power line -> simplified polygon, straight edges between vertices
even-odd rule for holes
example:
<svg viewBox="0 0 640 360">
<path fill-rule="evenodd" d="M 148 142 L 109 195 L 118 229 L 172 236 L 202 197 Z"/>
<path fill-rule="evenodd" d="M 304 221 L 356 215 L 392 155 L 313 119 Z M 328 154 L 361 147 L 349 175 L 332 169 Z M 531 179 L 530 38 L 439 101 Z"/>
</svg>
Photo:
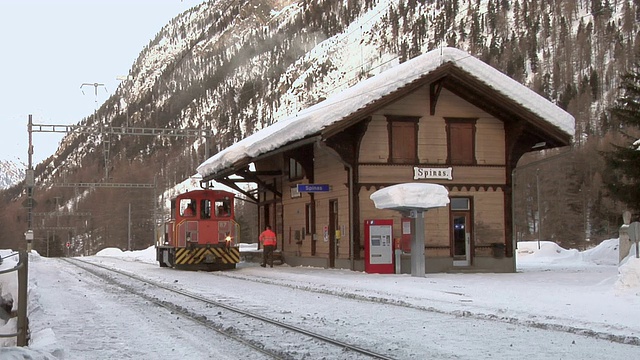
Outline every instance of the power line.
<svg viewBox="0 0 640 360">
<path fill-rule="evenodd" d="M 64 133 L 68 134 L 73 133 L 98 134 L 130 135 L 147 136 L 185 137 L 210 137 L 216 133 L 210 129 L 181 129 L 159 128 L 128 127 L 126 126 L 96 126 L 56 124 L 31 124 L 31 132 L 56 133 Z"/>
</svg>

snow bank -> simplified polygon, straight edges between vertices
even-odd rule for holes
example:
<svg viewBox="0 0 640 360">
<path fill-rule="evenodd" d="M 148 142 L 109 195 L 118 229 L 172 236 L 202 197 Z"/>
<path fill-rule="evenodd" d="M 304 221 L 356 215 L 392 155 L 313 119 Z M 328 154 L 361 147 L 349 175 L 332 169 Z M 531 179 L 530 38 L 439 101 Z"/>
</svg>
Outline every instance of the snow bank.
<svg viewBox="0 0 640 360">
<path fill-rule="evenodd" d="M 581 252 L 576 249 L 564 249 L 554 242 L 544 241 L 534 241 L 518 242 L 517 249 L 518 263 L 525 264 L 532 262 L 549 264 L 560 263 L 564 265 L 586 265 L 590 264 L 603 265 L 618 265 L 619 254 L 618 249 L 619 239 L 609 239 L 603 241 L 595 247 Z"/>
<path fill-rule="evenodd" d="M 541 264 L 541 263 L 546 264 L 563 263 L 564 265 L 582 263 L 583 259 L 579 251 L 575 249 L 567 250 L 552 242 L 546 241 L 528 241 L 526 242 L 518 242 L 517 249 L 518 262 L 522 264 L 526 264 L 531 262 Z"/>
<path fill-rule="evenodd" d="M 8 272 L 10 273 L 0 274 L 0 303 L 5 302 L 14 302 L 15 296 L 12 294 L 17 294 L 17 272 Z M 0 270 L 5 270 L 10 269 L 16 266 L 18 261 L 18 256 L 9 256 L 14 253 L 10 250 L 0 250 L 0 255 L 3 259 L 2 264 L 0 264 Z M 16 319 L 0 319 L 0 334 L 11 334 L 16 332 Z M 12 346 L 16 346 L 16 337 L 11 338 L 0 338 L 0 347 Z M 13 303 L 13 310 L 15 310 L 17 304 Z M 0 351 L 0 358 L 5 359 L 1 355 L 3 354 Z"/>
<path fill-rule="evenodd" d="M 619 239 L 611 239 L 602 241 L 598 246 L 587 250 L 583 252 L 583 258 L 588 261 L 592 262 L 599 265 L 618 265 L 619 261 Z"/>
<path fill-rule="evenodd" d="M 156 263 L 156 253 L 155 246 L 151 245 L 146 249 L 142 250 L 130 251 L 123 251 L 118 248 L 106 248 L 96 253 L 96 256 L 116 257 L 132 261 L 137 261 L 149 263 Z"/>
<path fill-rule="evenodd" d="M 619 273 L 618 278 L 614 286 L 616 290 L 625 292 L 628 291 L 635 291 L 637 296 L 640 296 L 640 259 L 633 257 L 635 258 L 629 258 L 624 264 L 619 267 L 618 271 Z"/>
<path fill-rule="evenodd" d="M 249 244 L 247 243 L 241 243 L 240 242 L 239 247 L 240 252 L 249 251 L 254 251 L 258 250 L 258 244 L 256 243 Z"/>
</svg>

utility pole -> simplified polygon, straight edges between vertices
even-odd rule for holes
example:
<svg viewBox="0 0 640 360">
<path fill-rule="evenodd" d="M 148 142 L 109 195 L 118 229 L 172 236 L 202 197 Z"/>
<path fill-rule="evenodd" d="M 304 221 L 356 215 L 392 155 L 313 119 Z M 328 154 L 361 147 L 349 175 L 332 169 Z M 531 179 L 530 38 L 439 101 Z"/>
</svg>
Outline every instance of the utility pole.
<svg viewBox="0 0 640 360">
<path fill-rule="evenodd" d="M 131 203 L 129 203 L 128 206 L 128 246 L 127 250 L 129 251 L 133 250 L 131 248 Z"/>
<path fill-rule="evenodd" d="M 26 248 L 28 253 L 30 253 L 32 249 L 32 244 L 34 236 L 32 225 L 32 219 L 34 203 L 33 192 L 35 185 L 35 180 L 32 162 L 33 153 L 32 136 L 32 128 L 33 124 L 32 119 L 32 115 L 29 115 L 28 122 L 28 167 L 26 173 L 25 186 L 26 184 L 27 200 L 26 205 L 28 213 L 27 214 L 27 231 L 25 232 Z"/>
<path fill-rule="evenodd" d="M 214 131 L 210 129 L 181 129 L 136 127 L 126 126 L 104 126 L 33 124 L 31 115 L 29 115 L 28 131 L 29 135 L 29 168 L 32 169 L 31 158 L 33 151 L 31 141 L 33 132 L 48 133 L 60 133 L 103 134 L 107 135 L 112 134 L 118 136 L 127 135 L 161 137 L 196 138 L 204 139 L 205 149 L 205 159 L 209 159 L 210 153 L 211 139 L 214 135 Z M 79 188 L 120 188 L 153 189 L 153 199 L 152 203 L 153 215 L 154 243 L 158 238 L 158 231 L 157 222 L 159 214 L 157 207 L 157 178 L 155 176 L 153 184 L 136 183 L 112 183 L 108 182 L 88 183 L 90 182 L 53 184 L 56 187 L 73 187 L 75 192 Z M 35 204 L 35 200 L 31 201 L 32 197 L 34 172 L 27 170 L 27 186 L 31 185 L 27 192 L 30 198 L 23 205 L 28 208 L 31 215 L 32 208 Z M 83 241 L 86 255 L 91 255 L 93 246 L 93 227 L 91 227 L 86 246 Z M 25 232 L 25 237 L 33 239 L 31 220 L 29 220 L 29 231 Z M 89 224 L 85 221 L 85 233 Z M 131 248 L 130 241 L 128 241 L 129 248 Z M 82 213 L 83 217 L 86 214 L 91 215 L 87 213 Z M 30 175 L 32 181 L 28 181 Z"/>
<path fill-rule="evenodd" d="M 110 143 L 110 139 L 109 132 L 105 132 L 107 133 L 102 133 L 102 138 L 104 150 L 104 155 L 105 177 L 105 181 L 109 181 L 109 161 Z M 97 123 L 98 119 L 97 115 L 98 105 L 98 87 L 104 87 L 105 91 L 107 90 L 104 84 L 95 82 L 97 83 L 83 83 L 80 88 L 82 89 L 85 86 L 93 86 L 94 88 L 95 100 L 94 119 Z"/>
<path fill-rule="evenodd" d="M 536 169 L 536 185 L 537 197 L 538 229 L 538 249 L 541 249 L 542 226 L 542 221 L 541 200 L 540 190 L 539 179 L 539 169 L 540 168 Z"/>
<path fill-rule="evenodd" d="M 104 87 L 105 89 L 105 91 L 107 91 L 105 85 L 101 83 L 84 83 L 80 86 L 81 90 L 84 86 L 93 86 L 95 90 L 95 111 L 97 111 L 98 105 L 97 94 L 98 96 L 98 87 Z M 84 95 L 84 91 L 82 91 L 83 93 Z"/>
</svg>

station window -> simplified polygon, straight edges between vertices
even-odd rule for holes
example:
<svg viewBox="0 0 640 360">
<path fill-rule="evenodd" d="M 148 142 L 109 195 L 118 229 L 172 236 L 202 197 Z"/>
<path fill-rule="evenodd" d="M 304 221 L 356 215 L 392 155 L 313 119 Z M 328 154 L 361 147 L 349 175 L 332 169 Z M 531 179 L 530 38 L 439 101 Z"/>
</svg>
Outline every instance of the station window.
<svg viewBox="0 0 640 360">
<path fill-rule="evenodd" d="M 448 163 L 455 165 L 476 165 L 475 149 L 476 118 L 445 118 L 447 131 L 448 153 Z"/>
<path fill-rule="evenodd" d="M 310 235 L 313 231 L 314 217 L 313 207 L 313 203 L 308 203 L 306 204 L 305 205 L 305 223 L 306 235 Z"/>
<path fill-rule="evenodd" d="M 298 163 L 295 159 L 291 158 L 289 158 L 289 180 L 299 180 L 303 178 L 304 176 L 303 169 L 300 163 Z"/>
<path fill-rule="evenodd" d="M 451 211 L 461 211 L 470 210 L 470 199 L 468 198 L 463 198 L 451 197 L 450 200 Z"/>
<path fill-rule="evenodd" d="M 419 117 L 411 116 L 387 116 L 389 140 L 389 162 L 397 164 L 412 164 L 418 162 L 417 155 L 417 138 Z"/>
</svg>

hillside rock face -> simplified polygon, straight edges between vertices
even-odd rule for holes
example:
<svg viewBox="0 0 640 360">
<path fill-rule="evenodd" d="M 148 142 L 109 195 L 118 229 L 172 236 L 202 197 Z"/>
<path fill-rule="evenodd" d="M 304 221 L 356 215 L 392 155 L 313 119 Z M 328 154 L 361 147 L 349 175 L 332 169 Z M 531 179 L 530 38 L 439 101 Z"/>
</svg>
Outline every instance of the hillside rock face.
<svg viewBox="0 0 640 360">
<path fill-rule="evenodd" d="M 446 45 L 463 49 L 529 87 L 571 113 L 576 119 L 575 143 L 582 149 L 598 149 L 597 142 L 617 127 L 606 117 L 606 110 L 618 93 L 619 76 L 633 63 L 640 48 L 638 38 L 640 14 L 637 1 L 512 1 L 352 0 L 216 0 L 199 5 L 175 17 L 146 45 L 116 92 L 92 115 L 79 122 L 95 130 L 67 135 L 55 155 L 36 167 L 36 183 L 44 185 L 35 195 L 43 211 L 53 211 L 56 198 L 67 204 L 66 211 L 91 212 L 93 221 L 67 220 L 70 228 L 77 221 L 75 234 L 92 232 L 97 243 L 118 245 L 127 235 L 124 215 L 130 202 L 137 226 L 132 227 L 134 245 L 156 241 L 148 236 L 158 222 L 157 211 L 150 210 L 158 201 L 149 190 L 124 190 L 50 186 L 56 183 L 155 183 L 160 193 L 189 177 L 208 154 L 212 154 L 281 119 L 384 70 L 424 52 Z M 598 188 L 598 168 L 572 167 L 572 172 L 553 182 L 572 184 L 571 191 L 555 186 L 564 195 L 574 197 L 565 201 L 571 209 L 545 207 L 550 211 L 575 214 L 576 234 L 596 231 L 597 223 L 587 217 L 603 217 L 596 211 L 582 211 L 591 206 L 605 204 Z M 193 137 L 130 135 L 141 131 L 109 132 L 111 128 L 148 129 L 207 129 L 215 134 L 208 139 Z M 515 217 L 524 233 L 536 233 L 534 202 L 522 200 Z M 558 195 L 541 193 L 558 204 Z M 533 195 L 525 193 L 517 195 L 527 199 Z M 524 184 L 521 189 L 536 190 Z M 550 222 L 545 231 L 553 231 Z"/>
<path fill-rule="evenodd" d="M 0 160 L 0 189 L 5 189 L 17 184 L 24 179 L 24 170 L 27 166 L 18 162 L 4 160 Z"/>
</svg>

